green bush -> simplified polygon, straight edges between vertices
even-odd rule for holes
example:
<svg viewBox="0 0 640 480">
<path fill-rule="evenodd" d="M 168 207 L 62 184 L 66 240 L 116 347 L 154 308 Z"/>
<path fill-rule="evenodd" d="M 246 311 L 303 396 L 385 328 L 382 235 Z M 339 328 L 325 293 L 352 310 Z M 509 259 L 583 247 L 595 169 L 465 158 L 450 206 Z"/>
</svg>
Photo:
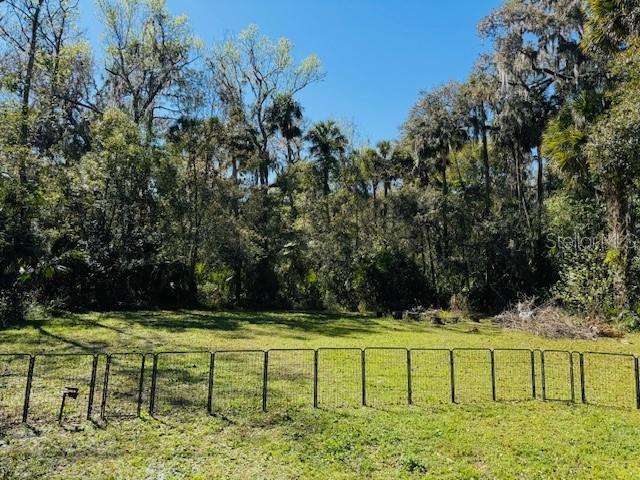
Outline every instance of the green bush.
<svg viewBox="0 0 640 480">
<path fill-rule="evenodd" d="M 591 315 L 609 316 L 614 304 L 612 284 L 612 272 L 606 263 L 606 252 L 597 244 L 564 249 L 561 253 L 559 261 L 559 280 L 552 291 L 570 310 Z"/>
<path fill-rule="evenodd" d="M 403 252 L 395 250 L 385 250 L 363 259 L 357 269 L 354 282 L 358 301 L 370 308 L 378 310 L 392 310 L 401 309 L 433 302 L 433 297 L 417 264 Z"/>
</svg>

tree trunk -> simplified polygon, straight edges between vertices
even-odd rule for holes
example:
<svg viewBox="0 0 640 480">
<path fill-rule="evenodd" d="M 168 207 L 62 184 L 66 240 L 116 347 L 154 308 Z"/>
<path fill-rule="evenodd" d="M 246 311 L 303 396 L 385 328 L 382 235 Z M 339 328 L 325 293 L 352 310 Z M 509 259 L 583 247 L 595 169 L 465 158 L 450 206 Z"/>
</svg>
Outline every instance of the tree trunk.
<svg viewBox="0 0 640 480">
<path fill-rule="evenodd" d="M 442 155 L 441 163 L 442 162 L 441 168 L 442 172 L 442 193 L 443 197 L 442 210 L 443 234 L 443 258 L 448 259 L 449 242 L 448 233 L 448 189 L 447 166 L 447 160 L 451 149 L 449 146 L 449 151 Z"/>
<path fill-rule="evenodd" d="M 490 170 L 488 148 L 487 131 L 485 123 L 481 125 L 482 156 L 484 183 L 484 190 L 485 216 L 489 215 L 491 208 L 491 187 Z"/>
<path fill-rule="evenodd" d="M 330 193 L 329 184 L 329 170 L 326 166 L 323 170 L 323 192 L 324 196 L 326 196 Z"/>
<path fill-rule="evenodd" d="M 434 289 L 438 294 L 438 286 L 437 277 L 435 269 L 435 265 L 433 253 L 432 249 L 431 234 L 429 226 L 427 224 L 426 231 L 426 237 L 423 229 L 423 235 L 424 241 L 426 240 L 429 256 L 429 262 L 432 284 Z"/>
<path fill-rule="evenodd" d="M 626 187 L 623 180 L 605 183 L 604 194 L 606 199 L 608 212 L 608 228 L 607 245 L 608 249 L 607 258 L 608 264 L 613 273 L 613 283 L 615 305 L 620 308 L 629 308 L 629 279 L 630 269 L 628 236 L 630 224 L 630 213 Z"/>
<path fill-rule="evenodd" d="M 44 0 L 38 0 L 33 14 L 31 18 L 31 28 L 27 64 L 25 73 L 25 77 L 21 103 L 21 145 L 28 145 L 28 132 L 30 97 L 32 85 L 35 63 L 35 59 L 37 52 L 37 36 L 40 23 L 40 15 Z M 26 183 L 27 178 L 25 160 L 22 158 L 20 163 L 19 174 L 21 182 Z"/>
<path fill-rule="evenodd" d="M 542 235 L 542 224 L 543 210 L 544 196 L 543 173 L 543 161 L 542 156 L 540 152 L 541 147 L 539 145 L 537 148 L 537 205 L 537 240 L 539 241 Z"/>
</svg>

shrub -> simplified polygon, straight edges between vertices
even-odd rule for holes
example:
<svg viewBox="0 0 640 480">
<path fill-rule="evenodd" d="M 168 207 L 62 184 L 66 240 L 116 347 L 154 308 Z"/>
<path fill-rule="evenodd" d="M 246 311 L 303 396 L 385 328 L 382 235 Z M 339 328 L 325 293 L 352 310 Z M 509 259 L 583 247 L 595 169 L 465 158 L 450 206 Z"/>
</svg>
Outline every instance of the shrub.
<svg viewBox="0 0 640 480">
<path fill-rule="evenodd" d="M 434 299 L 417 264 L 403 252 L 395 250 L 384 250 L 378 253 L 363 259 L 357 269 L 355 277 L 355 287 L 358 300 L 368 307 L 378 310 L 392 310 L 408 308 L 417 305 L 429 303 Z"/>
<path fill-rule="evenodd" d="M 0 292 L 0 329 L 10 325 L 14 325 L 23 321 L 25 316 L 25 306 L 23 296 L 16 289 L 2 289 Z"/>
<path fill-rule="evenodd" d="M 597 243 L 596 244 L 565 249 L 560 259 L 559 280 L 551 292 L 563 302 L 566 307 L 573 311 L 583 313 L 592 316 L 608 315 L 614 303 L 612 271 L 606 264 L 605 254 Z"/>
</svg>

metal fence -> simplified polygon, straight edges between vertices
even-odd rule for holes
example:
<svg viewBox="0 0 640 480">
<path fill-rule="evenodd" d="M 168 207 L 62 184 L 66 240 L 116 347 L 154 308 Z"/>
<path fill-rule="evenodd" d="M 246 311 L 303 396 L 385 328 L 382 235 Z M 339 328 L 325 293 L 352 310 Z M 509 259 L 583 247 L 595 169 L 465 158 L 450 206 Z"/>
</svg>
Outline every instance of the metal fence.
<svg viewBox="0 0 640 480">
<path fill-rule="evenodd" d="M 189 352 L 82 354 L 0 354 L 0 425 L 30 421 L 135 418 L 145 409 L 153 416 L 169 415 L 179 411 L 201 411 L 209 414 L 311 407 L 330 408 L 365 406 L 380 408 L 403 405 L 421 406 L 442 402 L 456 403 L 536 400 L 569 402 L 640 409 L 640 378 L 638 357 L 630 354 L 549 350 L 463 348 L 447 349 L 377 348 L 343 348 L 197 351 Z"/>
</svg>

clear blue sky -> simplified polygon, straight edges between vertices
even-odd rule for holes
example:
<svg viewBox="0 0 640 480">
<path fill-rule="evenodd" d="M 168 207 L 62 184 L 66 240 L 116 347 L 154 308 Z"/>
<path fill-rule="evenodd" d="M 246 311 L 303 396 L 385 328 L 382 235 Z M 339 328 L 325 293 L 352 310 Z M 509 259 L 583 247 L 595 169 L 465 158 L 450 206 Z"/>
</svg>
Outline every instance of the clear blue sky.
<svg viewBox="0 0 640 480">
<path fill-rule="evenodd" d="M 254 22 L 270 37 L 288 37 L 295 45 L 294 55 L 300 59 L 311 53 L 319 55 L 327 75 L 325 80 L 308 88 L 299 98 L 304 107 L 305 115 L 313 121 L 330 118 L 352 121 L 357 127 L 360 138 L 374 143 L 382 139 L 397 137 L 399 128 L 420 91 L 431 88 L 452 79 L 465 80 L 478 54 L 488 48 L 478 36 L 476 26 L 479 20 L 502 2 L 497 0 L 251 0 L 168 0 L 169 10 L 175 14 L 185 14 L 190 18 L 192 29 L 208 45 L 240 31 Z M 99 45 L 100 29 L 93 0 L 80 0 L 81 24 L 92 43 Z"/>
</svg>

